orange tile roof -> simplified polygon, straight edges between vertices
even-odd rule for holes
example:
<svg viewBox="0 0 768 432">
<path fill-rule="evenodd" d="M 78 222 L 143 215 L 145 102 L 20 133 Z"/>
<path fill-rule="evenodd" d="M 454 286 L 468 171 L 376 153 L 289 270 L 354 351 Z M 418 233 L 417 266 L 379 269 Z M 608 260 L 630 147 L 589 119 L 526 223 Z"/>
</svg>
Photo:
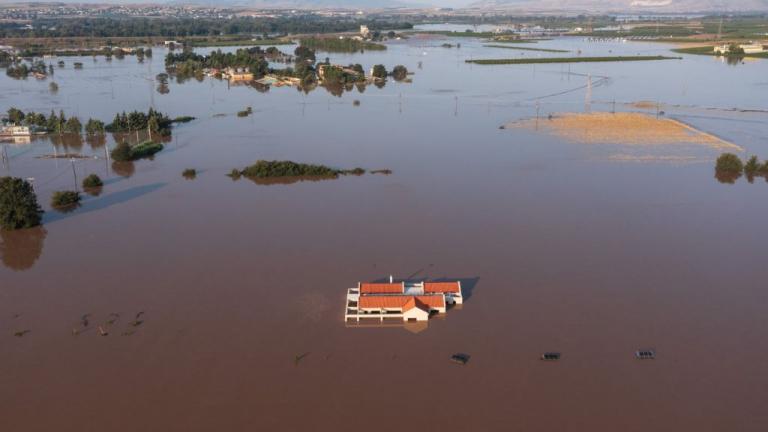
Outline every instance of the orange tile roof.
<svg viewBox="0 0 768 432">
<path fill-rule="evenodd" d="M 401 295 L 404 291 L 404 285 L 403 281 L 398 283 L 360 283 L 360 294 L 395 294 L 400 293 Z"/>
<path fill-rule="evenodd" d="M 424 296 L 416 296 L 416 300 L 429 307 L 430 308 L 446 308 L 445 297 L 441 295 L 426 295 Z"/>
<path fill-rule="evenodd" d="M 358 306 L 363 309 L 380 309 L 384 308 L 393 309 L 401 309 L 404 311 L 410 310 L 415 306 L 427 311 L 431 309 L 445 308 L 445 299 L 443 295 L 420 296 L 387 296 L 365 295 L 359 297 Z"/>
<path fill-rule="evenodd" d="M 460 293 L 460 285 L 458 281 L 454 282 L 424 282 L 424 293 Z"/>
</svg>

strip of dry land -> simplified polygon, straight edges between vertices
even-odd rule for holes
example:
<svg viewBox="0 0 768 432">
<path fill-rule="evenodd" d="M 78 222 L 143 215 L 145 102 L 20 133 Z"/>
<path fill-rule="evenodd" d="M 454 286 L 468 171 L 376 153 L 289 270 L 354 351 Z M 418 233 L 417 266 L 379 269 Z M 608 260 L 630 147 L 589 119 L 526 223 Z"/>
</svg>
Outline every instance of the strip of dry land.
<svg viewBox="0 0 768 432">
<path fill-rule="evenodd" d="M 519 64 L 538 64 L 561 63 L 577 63 L 600 62 L 619 62 L 642 61 L 671 60 L 679 60 L 683 57 L 655 56 L 608 56 L 606 57 L 560 57 L 538 58 L 493 59 L 474 59 L 466 60 L 467 63 L 471 63 L 483 65 L 496 65 Z"/>
<path fill-rule="evenodd" d="M 743 148 L 719 137 L 702 131 L 680 121 L 663 117 L 659 118 L 648 114 L 627 112 L 621 113 L 570 113 L 553 115 L 548 118 L 530 119 L 508 123 L 502 128 L 514 128 L 519 127 L 541 129 L 575 142 L 586 144 L 650 145 L 663 145 L 686 144 L 700 145 L 720 151 L 742 152 Z"/>
</svg>

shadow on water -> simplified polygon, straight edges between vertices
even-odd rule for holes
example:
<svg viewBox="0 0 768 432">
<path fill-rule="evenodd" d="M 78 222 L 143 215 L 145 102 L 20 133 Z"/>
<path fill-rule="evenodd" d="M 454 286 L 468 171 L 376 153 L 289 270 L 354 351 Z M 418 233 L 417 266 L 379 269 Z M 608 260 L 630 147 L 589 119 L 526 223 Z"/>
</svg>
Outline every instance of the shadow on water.
<svg viewBox="0 0 768 432">
<path fill-rule="evenodd" d="M 168 183 L 155 183 L 147 185 L 139 186 L 116 192 L 97 198 L 91 198 L 83 200 L 81 207 L 69 213 L 50 212 L 46 212 L 43 218 L 44 223 L 48 224 L 74 216 L 105 209 L 115 205 L 127 202 L 153 192 L 164 187 Z"/>
<path fill-rule="evenodd" d="M 12 231 L 0 230 L 0 255 L 3 265 L 15 271 L 22 271 L 30 269 L 41 256 L 47 232 L 42 226 L 33 228 L 16 230 Z"/>
</svg>

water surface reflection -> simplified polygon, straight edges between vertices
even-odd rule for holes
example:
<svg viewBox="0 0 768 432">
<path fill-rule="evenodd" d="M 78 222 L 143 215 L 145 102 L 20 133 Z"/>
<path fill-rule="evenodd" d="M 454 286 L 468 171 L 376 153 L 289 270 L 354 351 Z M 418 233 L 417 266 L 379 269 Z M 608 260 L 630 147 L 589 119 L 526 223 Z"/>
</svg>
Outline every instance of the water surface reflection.
<svg viewBox="0 0 768 432">
<path fill-rule="evenodd" d="M 0 229 L 0 238 L 2 241 L 0 244 L 0 258 L 5 266 L 16 271 L 21 271 L 30 269 L 41 256 L 47 232 L 45 228 L 39 227 L 9 231 Z"/>
</svg>

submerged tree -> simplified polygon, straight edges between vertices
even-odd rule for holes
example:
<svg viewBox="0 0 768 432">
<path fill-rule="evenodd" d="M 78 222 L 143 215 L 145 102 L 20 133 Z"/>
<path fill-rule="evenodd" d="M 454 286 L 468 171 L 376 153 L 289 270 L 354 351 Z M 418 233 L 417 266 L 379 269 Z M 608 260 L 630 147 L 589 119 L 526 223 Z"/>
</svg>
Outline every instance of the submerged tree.
<svg viewBox="0 0 768 432">
<path fill-rule="evenodd" d="M 381 64 L 378 64 L 373 67 L 372 74 L 373 78 L 386 79 L 388 73 L 385 66 Z"/>
<path fill-rule="evenodd" d="M 43 212 L 37 201 L 37 197 L 31 184 L 27 181 L 19 178 L 7 177 L 2 177 L 0 180 L 0 228 L 7 230 L 12 230 L 24 228 L 29 228 L 40 225 Z"/>
<path fill-rule="evenodd" d="M 722 183 L 727 183 L 732 184 L 741 176 L 744 169 L 744 165 L 740 158 L 736 155 L 731 153 L 724 153 L 716 160 L 715 177 Z"/>
<path fill-rule="evenodd" d="M 406 67 L 402 65 L 398 65 L 393 68 L 393 69 L 391 73 L 392 77 L 397 81 L 401 81 L 405 79 L 407 77 L 408 71 Z"/>
</svg>

